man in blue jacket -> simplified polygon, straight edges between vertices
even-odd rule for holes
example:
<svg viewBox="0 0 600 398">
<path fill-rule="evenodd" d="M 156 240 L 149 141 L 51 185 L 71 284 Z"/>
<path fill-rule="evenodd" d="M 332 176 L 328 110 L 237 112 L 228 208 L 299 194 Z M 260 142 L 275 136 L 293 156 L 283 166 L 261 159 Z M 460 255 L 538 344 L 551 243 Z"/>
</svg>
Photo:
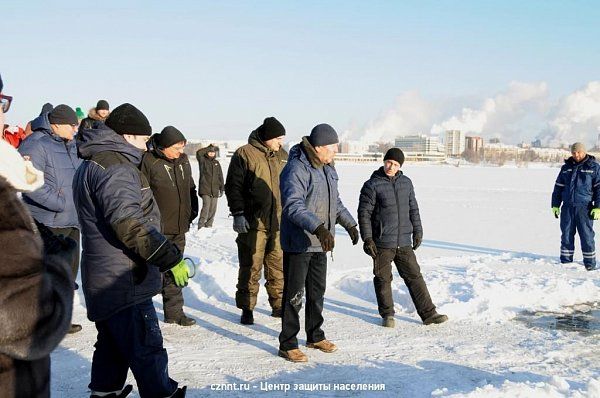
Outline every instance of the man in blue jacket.
<svg viewBox="0 0 600 398">
<path fill-rule="evenodd" d="M 74 139 L 74 135 L 77 130 L 78 121 L 75 111 L 69 106 L 62 104 L 52 109 L 49 113 L 43 113 L 32 122 L 33 133 L 20 145 L 18 150 L 23 157 L 31 161 L 36 169 L 43 171 L 45 183 L 41 188 L 33 192 L 23 194 L 23 199 L 35 220 L 49 228 L 55 235 L 61 235 L 73 239 L 77 245 L 76 252 L 71 265 L 73 280 L 76 280 L 80 261 L 79 255 L 80 235 L 78 219 L 73 199 L 72 183 L 75 173 L 81 162 L 77 155 L 77 150 Z M 72 324 L 69 333 L 74 333 L 81 330 L 81 325 Z"/>
<path fill-rule="evenodd" d="M 560 259 L 561 263 L 568 263 L 573 262 L 574 248 L 575 244 L 574 239 L 576 231 L 579 233 L 583 255 L 584 266 L 589 271 L 597 269 L 596 260 L 593 221 L 600 219 L 600 166 L 594 157 L 587 154 L 584 144 L 577 142 L 570 147 L 572 156 L 565 161 L 556 180 L 552 196 L 552 212 L 557 219 L 560 215 L 561 239 L 561 248 Z"/>
<path fill-rule="evenodd" d="M 444 322 L 448 319 L 446 315 L 438 314 L 430 296 L 414 252 L 421 245 L 423 234 L 419 210 L 411 180 L 399 171 L 404 161 L 404 153 L 398 148 L 392 148 L 384 155 L 384 166 L 375 171 L 369 180 L 364 183 L 360 193 L 358 212 L 360 230 L 364 243 L 364 251 L 373 258 L 374 287 L 383 327 L 394 327 L 394 305 L 391 288 L 392 274 L 391 263 L 394 262 L 408 289 L 418 314 L 425 325 Z"/>
<path fill-rule="evenodd" d="M 321 327 L 324 321 L 322 315 L 326 282 L 327 263 L 326 252 L 333 251 L 334 243 L 335 225 L 340 223 L 348 232 L 354 245 L 359 238 L 356 222 L 341 201 L 338 191 L 338 176 L 332 162 L 338 150 L 338 136 L 334 129 L 326 124 L 320 124 L 313 128 L 309 137 L 303 137 L 302 142 L 291 148 L 288 161 L 280 176 L 280 185 L 282 205 L 281 240 L 283 256 L 284 286 L 282 304 L 282 330 L 279 336 L 279 356 L 294 362 L 307 362 L 307 356 L 298 349 L 297 335 L 300 329 L 299 314 L 302 304 L 302 298 L 306 293 L 306 319 L 307 347 L 317 349 L 329 353 L 337 350 L 336 345 L 326 339 Z"/>
<path fill-rule="evenodd" d="M 131 387 L 124 386 L 129 368 L 133 372 L 141 397 L 181 397 L 185 395 L 185 387 L 178 389 L 177 383 L 168 376 L 168 360 L 152 299 L 162 289 L 161 273 L 171 272 L 177 286 L 184 286 L 188 279 L 188 272 L 179 249 L 160 233 L 160 214 L 148 182 L 139 169 L 151 128 L 145 115 L 131 104 L 124 104 L 114 109 L 104 124 L 80 131 L 77 137 L 78 152 L 85 161 L 77 172 L 73 184 L 78 215 L 82 228 L 82 280 L 88 318 L 95 323 L 98 333 L 93 356 L 90 387 L 93 396 L 125 396 Z"/>
</svg>

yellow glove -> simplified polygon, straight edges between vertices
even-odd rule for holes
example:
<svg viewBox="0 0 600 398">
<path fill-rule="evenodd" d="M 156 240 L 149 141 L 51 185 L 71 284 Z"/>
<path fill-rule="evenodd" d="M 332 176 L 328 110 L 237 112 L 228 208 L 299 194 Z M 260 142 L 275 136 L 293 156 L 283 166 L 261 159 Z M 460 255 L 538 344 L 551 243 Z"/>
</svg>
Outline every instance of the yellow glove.
<svg viewBox="0 0 600 398">
<path fill-rule="evenodd" d="M 560 208 L 558 207 L 552 207 L 552 212 L 555 217 L 555 218 L 559 218 L 560 212 Z"/>
</svg>

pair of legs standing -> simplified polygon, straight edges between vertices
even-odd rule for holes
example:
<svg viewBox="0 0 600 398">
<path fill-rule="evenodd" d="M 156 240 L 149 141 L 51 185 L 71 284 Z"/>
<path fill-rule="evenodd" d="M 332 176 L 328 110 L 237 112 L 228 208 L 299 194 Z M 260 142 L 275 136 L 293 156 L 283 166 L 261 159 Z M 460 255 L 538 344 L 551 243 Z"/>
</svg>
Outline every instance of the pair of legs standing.
<svg viewBox="0 0 600 398">
<path fill-rule="evenodd" d="M 218 197 L 213 197 L 209 195 L 201 195 L 202 206 L 198 222 L 198 229 L 205 227 L 209 228 L 212 227 L 217 208 Z"/>
<path fill-rule="evenodd" d="M 196 324 L 195 320 L 186 316 L 183 311 L 184 300 L 182 292 L 182 288 L 176 285 L 172 275 L 169 271 L 163 274 L 163 286 L 162 291 L 164 318 L 166 323 L 175 323 L 184 326 L 190 326 Z M 185 249 L 185 234 L 178 234 L 176 235 L 165 235 L 165 237 L 179 249 L 183 253 Z"/>
</svg>

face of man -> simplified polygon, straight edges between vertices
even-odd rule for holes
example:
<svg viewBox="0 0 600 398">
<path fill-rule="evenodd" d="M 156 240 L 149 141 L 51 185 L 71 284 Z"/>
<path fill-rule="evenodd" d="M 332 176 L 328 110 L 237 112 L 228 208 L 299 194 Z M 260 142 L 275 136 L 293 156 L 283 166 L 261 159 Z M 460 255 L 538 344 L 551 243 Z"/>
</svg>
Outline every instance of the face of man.
<svg viewBox="0 0 600 398">
<path fill-rule="evenodd" d="M 210 158 L 214 158 L 216 156 L 216 152 L 212 151 L 208 151 L 210 152 L 207 152 L 207 154 Z"/>
<path fill-rule="evenodd" d="M 330 164 L 334 159 L 335 155 L 338 151 L 338 143 L 324 146 L 318 146 L 314 148 L 317 154 L 318 159 L 324 164 Z"/>
<path fill-rule="evenodd" d="M 51 128 L 54 133 L 55 134 L 64 139 L 69 141 L 73 139 L 75 134 L 77 130 L 77 125 L 61 124 L 51 124 Z"/>
<path fill-rule="evenodd" d="M 134 135 L 124 134 L 123 137 L 128 143 L 139 149 L 143 151 L 147 151 L 146 143 L 149 139 L 150 137 L 149 136 L 141 135 Z"/>
<path fill-rule="evenodd" d="M 162 150 L 164 154 L 167 159 L 173 160 L 178 158 L 183 154 L 186 143 L 185 141 L 181 141 Z"/>
<path fill-rule="evenodd" d="M 384 161 L 384 170 L 385 174 L 389 177 L 391 177 L 395 176 L 402 166 L 396 161 L 389 159 Z"/>
<path fill-rule="evenodd" d="M 103 109 L 101 110 L 97 110 L 96 113 L 102 118 L 106 118 L 108 116 L 109 112 L 109 110 L 105 110 Z"/>
<path fill-rule="evenodd" d="M 284 136 L 280 136 L 266 141 L 264 141 L 265 146 L 266 146 L 270 149 L 275 152 L 279 151 L 282 145 L 284 140 Z"/>
<path fill-rule="evenodd" d="M 586 152 L 584 151 L 576 151 L 571 153 L 574 160 L 578 163 L 582 161 L 586 156 Z"/>
</svg>

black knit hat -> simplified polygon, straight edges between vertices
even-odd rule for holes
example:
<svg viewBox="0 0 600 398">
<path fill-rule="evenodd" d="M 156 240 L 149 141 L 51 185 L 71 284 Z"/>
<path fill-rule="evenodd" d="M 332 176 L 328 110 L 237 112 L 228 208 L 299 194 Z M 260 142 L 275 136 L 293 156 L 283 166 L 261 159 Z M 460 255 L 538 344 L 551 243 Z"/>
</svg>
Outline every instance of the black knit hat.
<svg viewBox="0 0 600 398">
<path fill-rule="evenodd" d="M 339 139 L 337 133 L 333 128 L 333 127 L 327 124 L 319 124 L 313 128 L 309 137 L 307 138 L 313 147 L 322 146 L 339 143 Z"/>
<path fill-rule="evenodd" d="M 75 111 L 69 106 L 64 104 L 60 104 L 53 109 L 48 115 L 48 119 L 51 124 L 66 125 L 78 125 L 79 122 Z"/>
<path fill-rule="evenodd" d="M 101 110 L 110 110 L 108 102 L 105 100 L 99 100 L 97 103 L 96 107 L 96 111 Z"/>
<path fill-rule="evenodd" d="M 128 103 L 124 103 L 114 109 L 106 120 L 105 125 L 110 128 L 118 134 L 122 135 L 126 134 L 133 135 L 144 135 L 148 136 L 152 134 L 152 129 L 146 116 L 138 109 L 134 106 Z"/>
<path fill-rule="evenodd" d="M 384 161 L 388 160 L 392 160 L 398 162 L 401 167 L 403 163 L 405 158 L 403 153 L 401 149 L 397 148 L 390 148 L 386 153 L 384 157 Z"/>
<path fill-rule="evenodd" d="M 274 117 L 269 117 L 264 120 L 262 125 L 257 128 L 258 134 L 261 141 L 265 141 L 285 135 L 286 133 L 284 126 Z"/>
<path fill-rule="evenodd" d="M 182 142 L 186 142 L 185 136 L 176 128 L 172 126 L 167 126 L 162 130 L 160 134 L 156 135 L 155 140 L 156 144 L 161 148 L 167 148 L 177 143 Z"/>
</svg>

